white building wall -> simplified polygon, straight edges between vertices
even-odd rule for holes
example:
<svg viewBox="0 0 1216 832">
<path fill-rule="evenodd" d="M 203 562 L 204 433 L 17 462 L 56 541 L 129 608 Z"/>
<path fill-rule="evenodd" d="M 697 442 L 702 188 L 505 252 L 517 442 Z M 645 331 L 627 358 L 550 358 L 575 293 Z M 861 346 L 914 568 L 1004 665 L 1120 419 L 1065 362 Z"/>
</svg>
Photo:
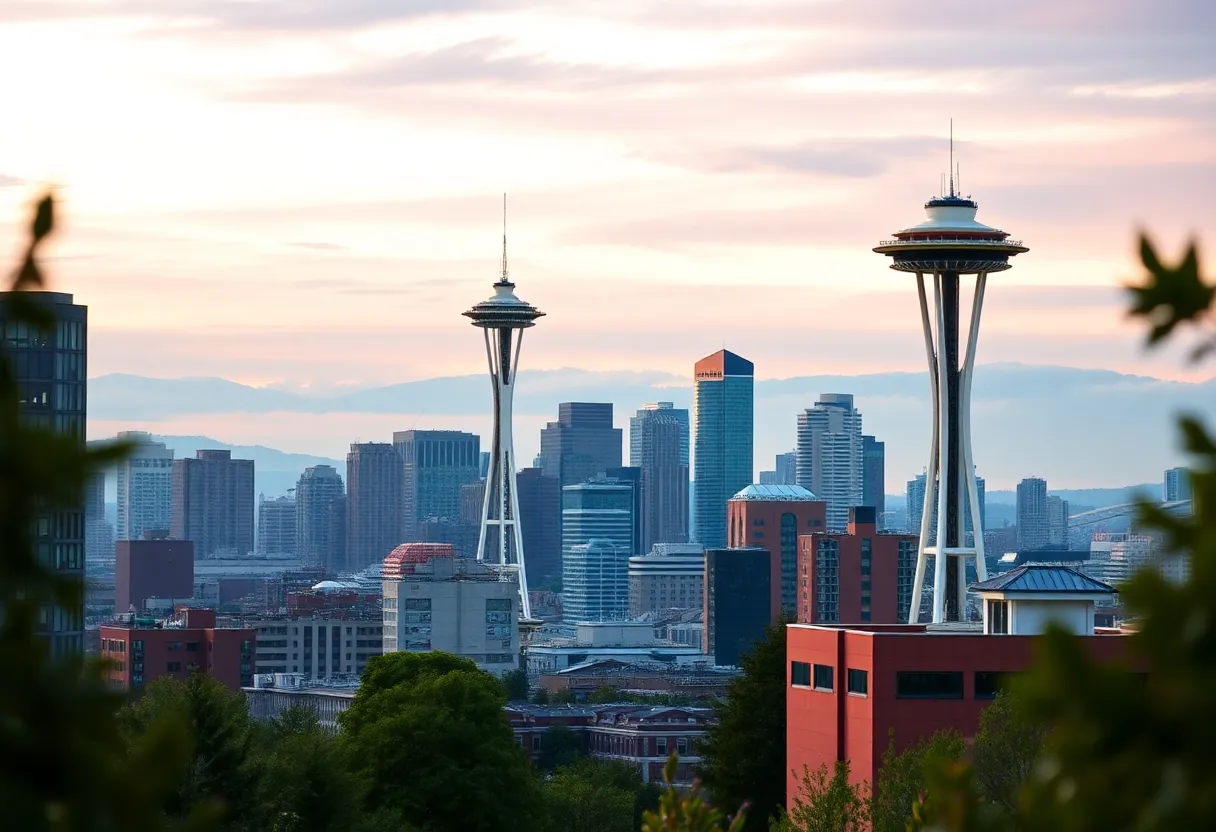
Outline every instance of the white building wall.
<svg viewBox="0 0 1216 832">
<path fill-rule="evenodd" d="M 174 452 L 163 443 L 153 442 L 150 433 L 132 431 L 119 433 L 118 438 L 133 442 L 135 447 L 130 455 L 116 465 L 117 507 L 115 540 L 133 540 L 142 538 L 144 531 L 155 529 L 169 530 L 172 495 L 172 467 Z"/>
<path fill-rule="evenodd" d="M 1055 623 L 1076 634 L 1092 633 L 1094 624 L 1094 601 L 1082 599 L 1038 600 L 1025 599 L 1010 600 L 1010 635 L 1036 635 L 1044 633 L 1051 624 Z"/>
</svg>

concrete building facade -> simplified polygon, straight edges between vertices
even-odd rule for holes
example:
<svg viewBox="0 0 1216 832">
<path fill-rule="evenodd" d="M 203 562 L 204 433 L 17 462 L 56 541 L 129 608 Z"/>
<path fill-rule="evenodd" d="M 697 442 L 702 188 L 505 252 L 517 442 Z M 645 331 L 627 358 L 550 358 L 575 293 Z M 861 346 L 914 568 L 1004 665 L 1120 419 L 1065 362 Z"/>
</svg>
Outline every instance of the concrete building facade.
<svg viewBox="0 0 1216 832">
<path fill-rule="evenodd" d="M 323 567 L 328 573 L 336 573 L 345 567 L 345 488 L 341 474 L 330 465 L 317 465 L 305 469 L 296 486 L 296 554 L 306 565 Z"/>
<path fill-rule="evenodd" d="M 864 445 L 862 437 L 862 416 L 854 406 L 853 396 L 848 394 L 821 394 L 817 403 L 799 415 L 797 439 L 797 484 L 815 494 L 827 503 L 827 527 L 831 530 L 840 531 L 846 528 L 849 508 L 863 504 Z"/>
<path fill-rule="evenodd" d="M 148 539 L 117 541 L 115 549 L 115 613 L 144 612 L 149 598 L 189 601 L 194 595 L 194 543 L 188 540 Z"/>
<path fill-rule="evenodd" d="M 630 557 L 628 563 L 629 617 L 636 618 L 650 613 L 673 609 L 702 609 L 704 602 L 704 551 L 700 544 L 656 544 L 648 554 Z"/>
<path fill-rule="evenodd" d="M 232 459 L 230 450 L 198 450 L 195 458 L 174 460 L 172 471 L 172 506 L 170 522 L 170 537 L 177 540 L 192 540 L 195 546 L 195 556 L 200 559 L 218 557 L 246 557 L 254 551 L 254 461 Z"/>
<path fill-rule="evenodd" d="M 401 481 L 402 467 L 399 455 L 391 443 L 353 443 L 347 456 L 347 479 L 345 569 L 356 571 L 383 560 L 400 542 Z"/>
<path fill-rule="evenodd" d="M 254 617 L 243 619 L 242 623 L 256 633 L 255 672 L 259 674 L 287 673 L 299 674 L 308 679 L 359 678 L 372 657 L 383 654 L 383 620 L 320 616 L 308 617 Z"/>
<path fill-rule="evenodd" d="M 256 550 L 259 555 L 269 555 L 274 554 L 295 556 L 297 541 L 297 521 L 298 505 L 294 498 L 283 496 L 268 501 L 263 494 L 259 501 L 257 524 L 258 528 Z"/>
<path fill-rule="evenodd" d="M 1048 501 L 1046 481 L 1040 478 L 1033 477 L 1022 480 L 1017 486 L 1016 497 L 1018 550 L 1025 551 L 1044 548 L 1049 541 Z"/>
<path fill-rule="evenodd" d="M 501 674 L 518 668 L 520 647 L 518 625 L 520 606 L 518 586 L 512 570 L 466 558 L 456 558 L 450 545 L 408 543 L 397 546 L 383 562 L 383 649 L 385 653 L 401 651 L 443 651 L 469 658 L 490 673 Z"/>
</svg>

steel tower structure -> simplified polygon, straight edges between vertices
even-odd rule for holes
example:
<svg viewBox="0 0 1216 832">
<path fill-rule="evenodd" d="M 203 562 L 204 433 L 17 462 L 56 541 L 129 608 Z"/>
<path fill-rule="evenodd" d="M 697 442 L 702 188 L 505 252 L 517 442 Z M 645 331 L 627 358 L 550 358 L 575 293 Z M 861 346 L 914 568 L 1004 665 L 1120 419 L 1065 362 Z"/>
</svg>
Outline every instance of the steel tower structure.
<svg viewBox="0 0 1216 832">
<path fill-rule="evenodd" d="M 520 597 L 520 616 L 523 621 L 532 621 L 528 591 L 522 534 L 519 522 L 519 504 L 516 483 L 516 469 L 512 433 L 512 415 L 513 393 L 524 329 L 531 327 L 544 313 L 516 296 L 509 276 L 507 263 L 504 197 L 504 226 L 501 277 L 493 286 L 495 294 L 462 314 L 484 331 L 494 406 L 493 434 L 476 558 L 480 561 L 491 560 L 517 572 Z M 495 548 L 488 533 L 491 527 L 498 529 L 496 557 L 487 557 L 489 548 Z"/>
<path fill-rule="evenodd" d="M 883 241 L 874 251 L 892 258 L 890 269 L 916 274 L 933 403 L 934 419 L 909 623 L 917 623 L 928 558 L 934 557 L 934 585 L 933 622 L 958 621 L 964 617 L 966 559 L 974 557 L 979 581 L 987 578 L 970 428 L 970 398 L 981 312 L 988 274 L 1010 269 L 1009 258 L 1029 250 L 1005 232 L 975 221 L 978 203 L 955 192 L 955 175 L 951 172 L 948 192 L 925 203 L 927 220 L 894 234 L 894 239 Z M 960 365 L 960 278 L 974 274 L 975 280 L 965 356 Z M 965 506 L 969 506 L 974 525 L 972 545 L 965 543 Z M 928 540 L 936 490 L 938 523 L 935 541 Z M 932 318 L 927 298 L 926 275 L 932 276 L 934 303 Z"/>
</svg>

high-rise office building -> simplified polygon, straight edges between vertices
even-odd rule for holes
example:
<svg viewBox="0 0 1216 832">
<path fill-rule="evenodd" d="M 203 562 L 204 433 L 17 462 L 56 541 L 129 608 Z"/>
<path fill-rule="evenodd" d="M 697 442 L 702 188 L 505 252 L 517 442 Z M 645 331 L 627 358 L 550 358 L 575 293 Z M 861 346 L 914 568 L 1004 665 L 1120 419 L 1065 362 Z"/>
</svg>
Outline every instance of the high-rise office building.
<svg viewBox="0 0 1216 832">
<path fill-rule="evenodd" d="M 795 485 L 797 481 L 797 450 L 775 455 L 775 485 Z"/>
<path fill-rule="evenodd" d="M 908 534 L 920 535 L 925 495 L 925 474 L 921 474 L 906 482 L 906 513 L 907 521 L 905 530 Z M 986 498 L 984 478 L 976 476 L 975 480 L 977 488 L 980 516 L 981 536 L 986 528 Z M 936 539 L 937 517 L 938 516 L 936 487 L 932 500 L 933 509 L 928 533 L 930 540 Z M 964 524 L 965 538 L 972 539 L 973 529 L 969 504 L 964 506 Z"/>
<path fill-rule="evenodd" d="M 149 608 L 148 599 L 159 599 L 172 605 L 176 601 L 188 601 L 194 594 L 194 545 L 189 541 L 152 538 L 153 534 L 164 534 L 163 530 L 157 531 L 149 530 L 145 539 L 120 541 L 116 544 L 115 561 L 115 613 L 143 612 Z"/>
<path fill-rule="evenodd" d="M 118 432 L 117 438 L 134 444 L 128 457 L 116 463 L 117 504 L 116 509 L 116 537 L 120 540 L 139 540 L 147 530 L 168 530 L 171 524 L 173 468 L 174 452 L 163 443 L 155 441 L 150 433 L 139 431 Z"/>
<path fill-rule="evenodd" d="M 561 487 L 584 482 L 602 473 L 608 468 L 622 467 L 622 430 L 613 427 L 613 405 L 608 403 L 566 402 L 560 404 L 558 421 L 549 423 L 542 429 L 540 458 L 545 475 L 557 478 Z"/>
<path fill-rule="evenodd" d="M 587 543 L 592 539 L 609 540 L 626 550 L 632 549 L 634 539 L 633 502 L 633 489 L 631 484 L 605 480 L 599 480 L 568 486 L 562 489 L 562 537 L 563 559 L 570 547 Z"/>
<path fill-rule="evenodd" d="M 521 529 L 533 587 L 540 587 L 543 583 L 560 577 L 562 570 L 561 503 L 561 491 L 557 478 L 544 476 L 540 468 L 526 468 L 518 471 L 516 476 Z"/>
<path fill-rule="evenodd" d="M 1048 543 L 1049 537 L 1047 499 L 1047 484 L 1045 480 L 1033 477 L 1024 479 L 1017 485 L 1016 502 L 1018 537 L 1018 550 L 1023 551 L 1030 551 L 1044 548 Z"/>
<path fill-rule="evenodd" d="M 273 500 L 267 500 L 264 495 L 260 495 L 258 510 L 258 528 L 256 546 L 257 553 L 261 555 L 296 555 L 296 550 L 298 504 L 294 498 L 281 496 Z"/>
<path fill-rule="evenodd" d="M 628 561 L 629 617 L 638 617 L 648 613 L 676 609 L 700 610 L 703 606 L 704 550 L 699 544 L 681 544 L 661 543 L 654 546 L 649 554 L 633 556 Z"/>
<path fill-rule="evenodd" d="M 593 481 L 604 481 L 630 485 L 632 498 L 631 517 L 633 530 L 632 541 L 628 547 L 632 554 L 646 551 L 643 547 L 643 504 L 642 473 L 641 469 L 632 467 L 607 468 L 602 477 L 596 477 Z"/>
<path fill-rule="evenodd" d="M 694 478 L 695 509 L 693 538 L 707 548 L 722 548 L 727 538 L 727 500 L 752 483 L 754 471 L 753 443 L 754 419 L 754 364 L 730 351 L 722 350 L 696 362 L 694 369 Z"/>
<path fill-rule="evenodd" d="M 172 504 L 170 522 L 170 537 L 179 540 L 191 540 L 195 547 L 195 557 L 201 559 L 217 557 L 242 557 L 254 552 L 254 461 L 232 459 L 230 450 L 198 450 L 195 458 L 173 460 L 172 472 Z"/>
<path fill-rule="evenodd" d="M 430 519 L 457 521 L 460 516 L 462 486 L 480 479 L 481 456 L 479 435 L 458 431 L 407 430 L 393 433 L 393 443 L 402 460 L 402 480 L 401 541 L 413 542 L 419 541 L 419 524 Z"/>
<path fill-rule="evenodd" d="M 334 573 L 345 567 L 345 490 L 342 476 L 330 465 L 317 465 L 306 469 L 296 483 L 296 554 L 306 565 L 323 567 L 327 573 Z"/>
<path fill-rule="evenodd" d="M 1070 527 L 1069 526 L 1069 502 L 1057 496 L 1048 496 L 1047 501 L 1048 546 L 1064 549 L 1068 548 Z"/>
<path fill-rule="evenodd" d="M 884 517 L 885 511 L 885 443 L 870 435 L 863 435 L 862 501 L 861 505 L 873 507 L 875 511 L 879 530 L 886 528 Z"/>
<path fill-rule="evenodd" d="M 74 303 L 72 294 L 39 291 L 24 293 L 32 300 L 45 304 L 56 318 L 55 332 L 44 332 L 11 318 L 10 293 L 0 293 L 0 327 L 4 340 L 4 353 L 22 394 L 20 415 L 30 423 L 55 430 L 84 444 L 86 415 L 87 307 Z M 79 500 L 68 504 L 44 507 L 38 518 L 37 546 L 54 555 L 53 566 L 63 577 L 83 582 L 85 554 L 83 493 Z M 69 657 L 83 653 L 83 611 L 82 607 L 48 609 L 47 620 L 42 622 L 42 635 L 48 639 L 52 656 Z"/>
<path fill-rule="evenodd" d="M 848 394 L 822 394 L 815 406 L 798 416 L 797 484 L 827 502 L 827 523 L 829 529 L 843 531 L 847 525 L 849 508 L 862 504 L 864 452 L 862 436 L 862 416 L 854 406 L 853 396 Z"/>
<path fill-rule="evenodd" d="M 391 443 L 353 443 L 347 456 L 347 476 L 345 569 L 360 570 L 382 561 L 400 542 L 400 524 L 402 467 L 399 455 Z"/>
<path fill-rule="evenodd" d="M 1165 471 L 1163 495 L 1166 502 L 1192 500 L 1192 492 L 1190 480 L 1190 469 L 1185 467 L 1175 467 Z"/>
<path fill-rule="evenodd" d="M 99 471 L 90 474 L 86 482 L 84 516 L 85 530 L 85 556 L 88 561 L 108 560 L 114 556 L 114 527 L 106 520 L 105 499 L 105 474 Z"/>
<path fill-rule="evenodd" d="M 568 623 L 576 623 L 621 620 L 628 616 L 629 604 L 628 566 L 630 558 L 630 549 L 611 540 L 594 538 L 584 544 L 573 545 L 564 553 L 562 601 L 564 620 Z"/>
<path fill-rule="evenodd" d="M 630 421 L 630 467 L 640 469 L 642 476 L 641 551 L 648 551 L 657 543 L 681 543 L 687 541 L 689 530 L 689 415 L 686 409 L 676 409 L 670 401 L 644 405 Z"/>
</svg>

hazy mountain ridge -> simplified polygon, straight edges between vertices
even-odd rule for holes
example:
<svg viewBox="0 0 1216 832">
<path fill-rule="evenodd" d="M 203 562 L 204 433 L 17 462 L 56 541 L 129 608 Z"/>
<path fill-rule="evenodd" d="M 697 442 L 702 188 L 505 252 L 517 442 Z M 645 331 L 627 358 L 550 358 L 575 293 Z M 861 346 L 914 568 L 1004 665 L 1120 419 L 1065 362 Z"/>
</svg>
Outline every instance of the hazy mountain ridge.
<svg viewBox="0 0 1216 832">
<path fill-rule="evenodd" d="M 972 418 L 977 467 L 993 488 L 1009 488 L 1026 476 L 1042 476 L 1061 487 L 1159 482 L 1164 469 L 1182 463 L 1173 422 L 1179 410 L 1210 415 L 1216 405 L 1216 379 L 1190 383 L 1099 370 L 1003 363 L 979 366 L 976 372 Z M 489 429 L 490 387 L 484 374 L 421 380 L 324 396 L 255 388 L 222 379 L 152 379 L 127 375 L 106 375 L 89 381 L 89 419 L 111 423 L 107 429 L 133 428 L 175 434 L 157 425 L 176 419 L 192 432 L 232 435 L 233 428 L 209 427 L 209 415 L 309 414 L 318 423 L 315 450 L 340 457 L 357 434 L 343 417 L 347 414 L 368 414 L 380 417 L 379 441 L 388 441 L 393 429 L 458 427 L 484 432 Z M 931 413 L 926 373 L 893 372 L 852 376 L 821 375 L 756 382 L 755 455 L 757 469 L 771 469 L 773 455 L 795 447 L 797 415 L 826 392 L 852 393 L 863 416 L 864 429 L 887 442 L 887 491 L 896 492 L 927 463 Z M 516 396 L 517 450 L 528 461 L 537 450 L 537 429 L 556 416 L 559 401 L 604 401 L 614 403 L 617 426 L 628 428 L 628 417 L 646 401 L 673 401 L 677 407 L 692 407 L 691 380 L 660 372 L 596 372 L 562 369 L 521 372 Z M 1078 506 L 1101 502 L 1095 497 L 1079 496 Z M 247 434 L 265 444 L 265 429 Z"/>
</svg>

